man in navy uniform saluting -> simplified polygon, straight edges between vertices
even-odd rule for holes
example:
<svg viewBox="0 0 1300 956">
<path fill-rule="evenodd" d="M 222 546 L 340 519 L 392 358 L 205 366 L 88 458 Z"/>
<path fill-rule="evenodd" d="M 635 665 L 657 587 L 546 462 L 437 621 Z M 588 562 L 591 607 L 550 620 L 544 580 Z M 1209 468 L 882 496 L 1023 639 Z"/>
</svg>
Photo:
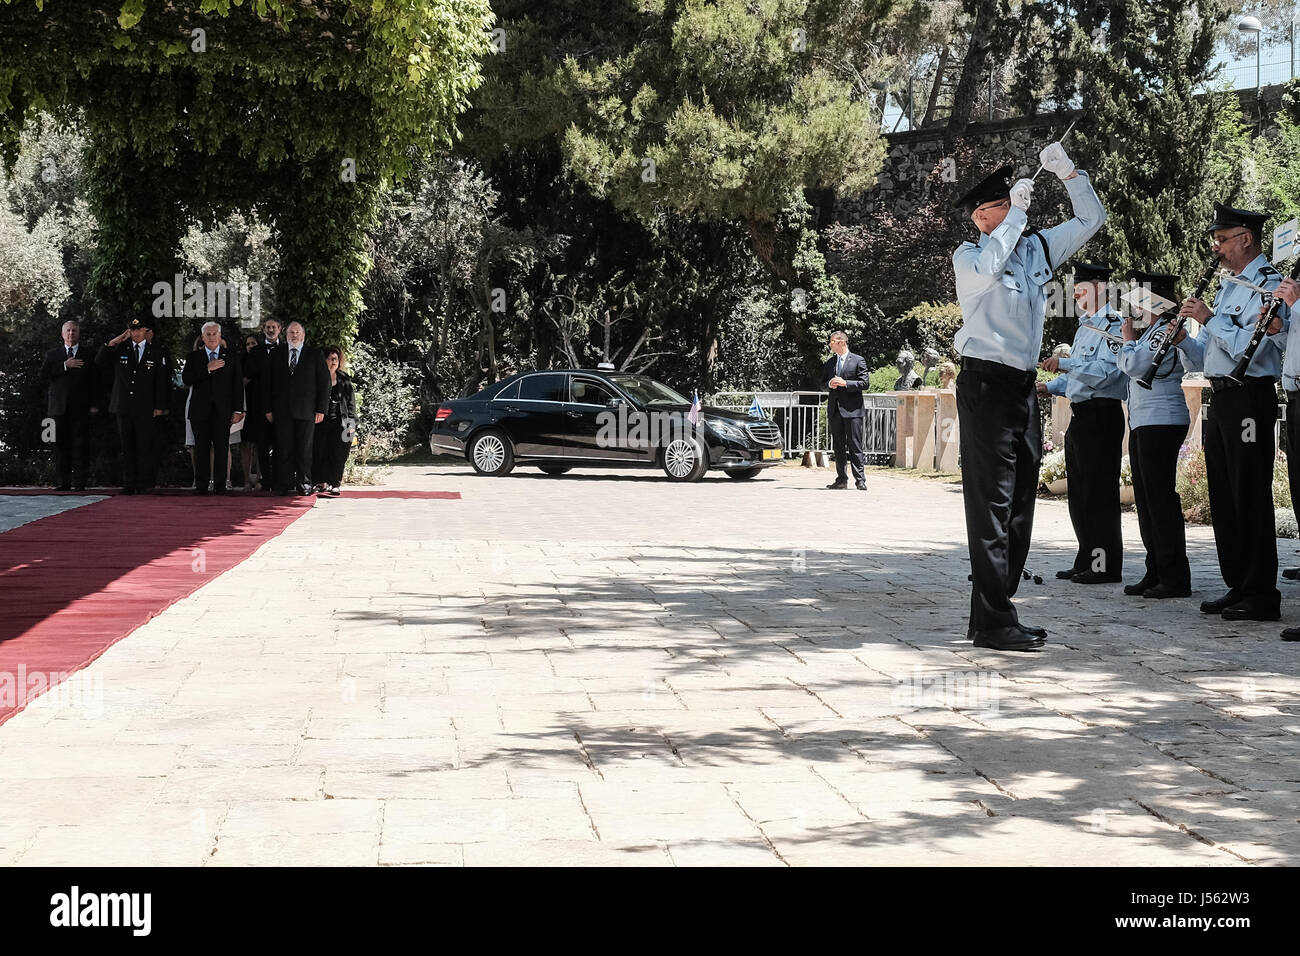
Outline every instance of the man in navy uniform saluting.
<svg viewBox="0 0 1300 956">
<path fill-rule="evenodd" d="M 1279 620 L 1281 595 L 1277 587 L 1278 564 L 1272 488 L 1275 452 L 1274 430 L 1277 418 L 1276 386 L 1281 370 L 1288 310 L 1283 307 L 1258 347 L 1241 383 L 1229 377 L 1243 356 L 1257 325 L 1264 296 L 1243 285 L 1223 282 L 1211 310 L 1202 300 L 1188 297 L 1179 312 L 1201 323 L 1205 335 L 1204 372 L 1214 392 L 1203 435 L 1211 514 L 1221 574 L 1229 590 L 1219 598 L 1202 602 L 1201 611 L 1232 620 Z M 1257 286 L 1272 291 L 1282 282 L 1282 275 L 1270 265 L 1261 247 L 1265 214 L 1216 204 L 1214 221 L 1209 229 L 1222 266 Z"/>
<path fill-rule="evenodd" d="M 134 318 L 126 330 L 102 346 L 95 362 L 105 370 L 113 368 L 114 382 L 109 412 L 117 416 L 123 463 L 123 493 L 127 495 L 150 492 L 157 475 L 157 432 L 154 419 L 164 413 L 168 405 L 167 367 L 161 350 L 145 338 L 152 327 L 150 318 Z"/>
<path fill-rule="evenodd" d="M 1072 415 L 1065 437 L 1069 513 L 1079 546 L 1071 568 L 1057 571 L 1056 577 L 1083 584 L 1112 583 L 1122 580 L 1121 502 L 1119 490 L 1125 422 L 1122 400 L 1127 397 L 1127 377 L 1117 365 L 1123 319 L 1106 301 L 1111 269 L 1105 264 L 1078 263 L 1073 267 L 1074 298 L 1080 313 L 1071 354 L 1066 358 L 1050 357 L 1039 364 L 1043 370 L 1062 373 L 1049 383 L 1038 385 L 1039 394 L 1063 395 L 1070 400 Z"/>
<path fill-rule="evenodd" d="M 1035 649 L 1044 642 L 1046 631 L 1021 625 L 1013 601 L 1029 550 L 1042 447 L 1036 384 L 1047 298 L 1046 286 L 1056 268 L 1076 253 L 1100 228 L 1107 216 L 1086 174 L 1077 170 L 1059 142 L 1048 145 L 1039 155 L 1044 168 L 1063 180 L 1075 217 L 1046 230 L 1025 231 L 1034 182 L 1024 178 L 1011 185 L 1012 166 L 1006 165 L 983 178 L 957 200 L 956 206 L 968 212 L 980 234 L 977 241 L 963 243 L 953 255 L 957 294 L 964 321 L 953 343 L 962 357 L 957 386 L 963 492 L 973 587 L 968 635 L 976 646 L 1018 651 Z"/>
</svg>

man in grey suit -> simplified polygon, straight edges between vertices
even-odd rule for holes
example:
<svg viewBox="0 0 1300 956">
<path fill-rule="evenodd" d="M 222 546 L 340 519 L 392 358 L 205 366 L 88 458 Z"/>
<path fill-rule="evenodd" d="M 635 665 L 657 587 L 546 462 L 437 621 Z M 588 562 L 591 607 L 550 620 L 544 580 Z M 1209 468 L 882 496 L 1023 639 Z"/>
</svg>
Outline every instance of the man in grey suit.
<svg viewBox="0 0 1300 956">
<path fill-rule="evenodd" d="M 823 366 L 822 381 L 826 382 L 829 390 L 828 409 L 828 421 L 831 432 L 837 472 L 836 480 L 826 487 L 833 489 L 846 489 L 848 485 L 846 467 L 846 458 L 851 462 L 856 489 L 867 490 L 864 471 L 863 428 L 865 416 L 863 394 L 869 387 L 869 374 L 864 358 L 849 351 L 846 333 L 837 330 L 830 337 L 829 344 L 833 354 Z"/>
</svg>

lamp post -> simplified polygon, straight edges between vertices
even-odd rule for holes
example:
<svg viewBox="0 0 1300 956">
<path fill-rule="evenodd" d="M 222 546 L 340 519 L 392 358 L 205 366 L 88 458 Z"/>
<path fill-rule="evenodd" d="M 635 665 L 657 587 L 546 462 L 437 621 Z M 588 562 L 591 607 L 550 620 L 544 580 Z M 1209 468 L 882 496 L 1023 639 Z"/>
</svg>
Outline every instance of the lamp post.
<svg viewBox="0 0 1300 956">
<path fill-rule="evenodd" d="M 1263 27 L 1261 21 L 1255 16 L 1246 16 L 1239 19 L 1238 30 L 1244 33 L 1254 33 L 1256 41 L 1257 76 L 1256 89 L 1258 97 L 1261 86 L 1261 34 Z"/>
</svg>

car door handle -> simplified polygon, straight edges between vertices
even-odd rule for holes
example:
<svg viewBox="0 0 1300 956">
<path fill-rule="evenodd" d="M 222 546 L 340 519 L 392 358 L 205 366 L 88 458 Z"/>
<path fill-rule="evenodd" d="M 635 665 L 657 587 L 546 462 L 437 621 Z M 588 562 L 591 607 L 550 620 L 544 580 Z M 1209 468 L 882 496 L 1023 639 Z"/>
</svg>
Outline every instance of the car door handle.
<svg viewBox="0 0 1300 956">
<path fill-rule="evenodd" d="M 582 413 L 570 410 L 565 413 L 567 417 L 574 418 L 582 418 Z"/>
<path fill-rule="evenodd" d="M 511 405 L 505 405 L 505 411 L 511 413 L 516 413 L 520 410 L 518 407 Z"/>
</svg>

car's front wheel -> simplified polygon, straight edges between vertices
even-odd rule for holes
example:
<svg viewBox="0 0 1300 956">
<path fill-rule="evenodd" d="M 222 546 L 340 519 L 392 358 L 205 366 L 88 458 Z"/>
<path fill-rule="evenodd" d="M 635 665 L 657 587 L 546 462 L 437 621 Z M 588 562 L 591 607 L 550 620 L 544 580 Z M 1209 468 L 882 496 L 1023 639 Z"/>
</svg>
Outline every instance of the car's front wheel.
<svg viewBox="0 0 1300 956">
<path fill-rule="evenodd" d="M 674 440 L 664 447 L 662 454 L 662 461 L 665 472 L 670 479 L 677 481 L 696 481 L 706 472 L 708 466 L 707 453 L 702 443 L 696 439 L 688 437 L 682 437 Z"/>
<path fill-rule="evenodd" d="M 489 476 L 504 476 L 510 473 L 514 466 L 513 452 L 508 438 L 502 432 L 490 430 L 481 433 L 472 440 L 469 449 L 469 460 L 477 473 Z"/>
<path fill-rule="evenodd" d="M 729 478 L 740 480 L 750 479 L 759 474 L 762 469 L 758 467 L 752 467 L 754 468 L 734 469 L 728 470 L 726 473 Z"/>
</svg>

